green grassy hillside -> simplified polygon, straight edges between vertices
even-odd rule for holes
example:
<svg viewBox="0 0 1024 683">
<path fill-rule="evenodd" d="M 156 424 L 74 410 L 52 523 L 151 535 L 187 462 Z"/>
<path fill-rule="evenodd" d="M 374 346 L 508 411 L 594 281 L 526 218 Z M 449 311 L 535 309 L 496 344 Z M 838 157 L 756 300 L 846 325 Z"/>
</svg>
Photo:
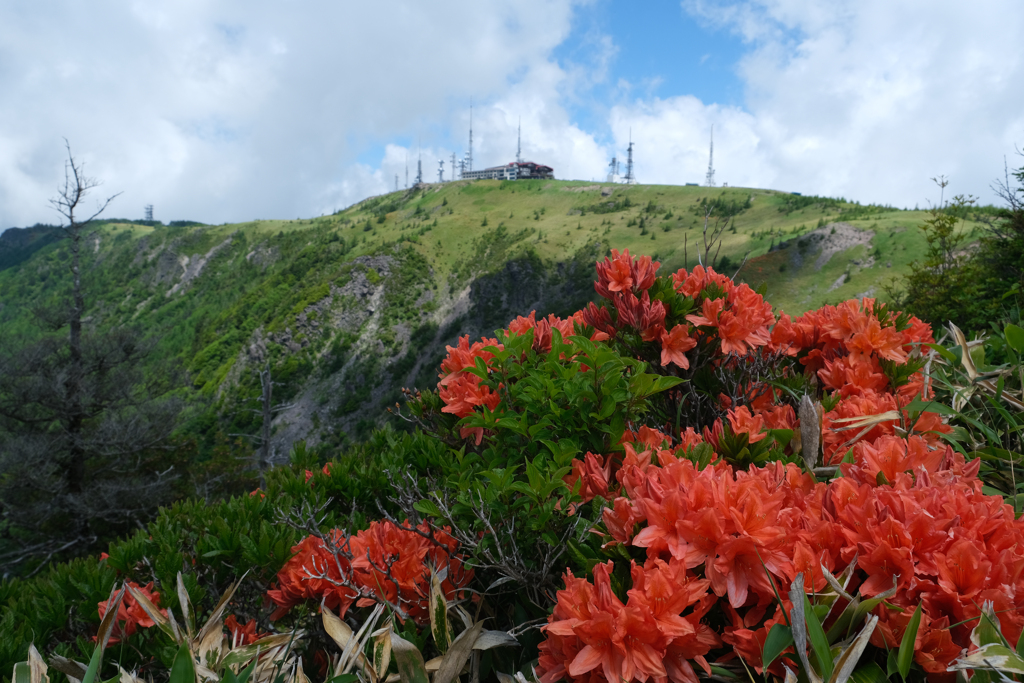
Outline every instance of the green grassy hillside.
<svg viewBox="0 0 1024 683">
<path fill-rule="evenodd" d="M 86 275 L 89 325 L 98 331 L 112 326 L 133 326 L 153 342 L 151 373 L 177 367 L 193 411 L 184 429 L 205 453 L 234 434 L 256 433 L 260 419 L 246 409 L 259 391 L 255 372 L 269 364 L 277 383 L 276 398 L 293 405 L 275 418 L 275 450 L 283 458 L 296 440 L 337 445 L 363 436 L 405 387 L 426 387 L 436 382 L 436 365 L 459 331 L 487 335 L 518 314 L 570 313 L 592 297 L 593 262 L 613 248 L 654 255 L 670 269 L 695 265 L 708 202 L 713 205 L 712 219 L 730 217 L 717 257 L 722 271 L 731 274 L 747 256 L 738 279 L 768 286 L 770 300 L 791 314 L 856 295 L 882 295 L 882 282 L 901 274 L 925 247 L 919 226 L 926 214 L 763 190 L 646 185 L 630 186 L 558 181 L 465 181 L 431 185 L 371 198 L 333 215 L 294 221 L 255 221 L 217 226 L 102 223 L 89 244 Z M 37 310 L 56 304 L 67 290 L 66 247 L 61 243 L 5 251 L 0 241 L 0 332 L 4 337 L 30 339 L 37 333 Z"/>
</svg>

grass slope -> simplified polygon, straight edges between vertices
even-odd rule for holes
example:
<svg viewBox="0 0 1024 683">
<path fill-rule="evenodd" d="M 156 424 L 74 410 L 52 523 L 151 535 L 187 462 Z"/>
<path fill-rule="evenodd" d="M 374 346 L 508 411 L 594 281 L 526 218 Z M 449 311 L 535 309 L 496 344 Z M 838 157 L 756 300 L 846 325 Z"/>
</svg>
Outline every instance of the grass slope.
<svg viewBox="0 0 1024 683">
<path fill-rule="evenodd" d="M 733 264 L 720 270 L 731 274 L 746 255 L 748 260 L 738 277 L 756 286 L 767 283 L 769 300 L 791 314 L 856 295 L 881 295 L 881 283 L 906 271 L 908 263 L 922 257 L 925 243 L 919 227 L 927 214 L 757 189 L 648 185 L 628 186 L 565 181 L 463 181 L 426 185 L 367 199 L 336 214 L 309 219 L 254 221 L 216 226 L 141 224 L 115 221 L 101 224 L 89 244 L 86 272 L 90 326 L 136 325 L 154 343 L 153 368 L 176 364 L 183 372 L 185 392 L 198 405 L 188 428 L 207 446 L 225 434 L 256 432 L 258 419 L 243 408 L 256 392 L 255 370 L 269 362 L 282 388 L 275 395 L 297 406 L 275 420 L 281 453 L 301 437 L 332 444 L 365 433 L 403 386 L 427 386 L 436 381 L 436 363 L 460 333 L 487 335 L 518 314 L 569 313 L 592 296 L 593 261 L 611 247 L 654 256 L 669 270 L 696 264 L 707 202 L 715 203 L 715 215 L 733 215 L 731 227 L 723 233 L 719 257 Z M 58 242 L 14 259 L 0 271 L 0 334 L 8 338 L 38 335 L 34 312 L 40 305 L 55 304 L 67 290 L 66 249 Z"/>
</svg>

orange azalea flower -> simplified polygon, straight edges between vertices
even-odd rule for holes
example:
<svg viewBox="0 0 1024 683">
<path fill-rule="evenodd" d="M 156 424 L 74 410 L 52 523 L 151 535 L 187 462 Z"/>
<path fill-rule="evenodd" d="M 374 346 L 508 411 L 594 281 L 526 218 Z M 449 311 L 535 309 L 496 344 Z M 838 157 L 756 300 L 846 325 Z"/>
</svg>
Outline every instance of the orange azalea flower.
<svg viewBox="0 0 1024 683">
<path fill-rule="evenodd" d="M 773 598 L 774 592 L 766 574 L 765 568 L 777 576 L 786 574 L 786 561 L 783 554 L 757 547 L 752 537 L 733 537 L 718 546 L 716 560 L 707 567 L 707 572 L 716 595 L 723 597 L 727 595 L 732 606 L 738 608 L 746 604 L 751 589 L 757 598 L 757 604 L 768 605 Z"/>
<path fill-rule="evenodd" d="M 598 341 L 603 341 L 608 339 L 615 334 L 615 327 L 612 325 L 609 311 L 604 306 L 598 307 L 591 301 L 586 308 L 577 313 L 582 323 L 594 328 L 595 333 L 591 340 Z"/>
<path fill-rule="evenodd" d="M 661 362 L 663 366 L 673 363 L 684 369 L 689 369 L 689 362 L 684 353 L 696 346 L 696 340 L 689 336 L 689 327 L 683 323 L 673 327 L 671 332 L 662 331 L 660 338 L 662 346 Z"/>
<path fill-rule="evenodd" d="M 324 598 L 331 609 L 337 610 L 342 618 L 358 595 L 355 589 L 341 584 L 351 579 L 351 566 L 347 559 L 331 552 L 320 538 L 309 536 L 291 548 L 293 555 L 277 574 L 277 586 L 267 591 L 267 595 L 277 608 L 271 615 L 270 620 L 276 620 L 282 617 L 295 605 L 308 599 Z M 346 538 L 339 530 L 335 530 L 328 536 L 331 543 L 340 548 L 346 545 Z"/>
<path fill-rule="evenodd" d="M 702 306 L 702 315 L 691 314 L 687 316 L 687 320 L 697 326 L 717 326 L 721 314 L 724 308 L 726 301 L 720 298 L 718 299 L 704 299 Z"/>
<path fill-rule="evenodd" d="M 574 488 L 577 482 L 580 482 L 579 494 L 585 502 L 590 502 L 594 497 L 599 496 L 610 500 L 613 496 L 609 489 L 609 482 L 612 476 L 613 457 L 609 455 L 605 457 L 588 452 L 583 460 L 575 459 L 572 463 L 573 470 L 564 479 L 570 490 Z"/>
<path fill-rule="evenodd" d="M 717 273 L 712 269 L 698 264 L 689 275 L 685 269 L 681 269 L 673 275 L 673 282 L 677 291 L 688 297 L 697 298 L 709 284 L 714 284 L 727 293 L 735 286 L 730 277 Z"/>
<path fill-rule="evenodd" d="M 481 383 L 480 378 L 471 374 L 463 374 L 447 384 L 439 387 L 439 396 L 446 404 L 442 412 L 453 414 L 461 418 L 472 414 L 477 406 L 486 405 L 491 411 L 495 410 L 500 400 L 500 395 L 492 393 L 489 387 Z"/>
<path fill-rule="evenodd" d="M 470 346 L 468 335 L 460 338 L 457 347 L 447 346 L 448 355 L 442 362 L 441 366 L 442 372 L 439 376 L 443 385 L 460 376 L 459 373 L 466 368 L 475 366 L 475 359 L 479 357 L 488 362 L 493 358 L 493 354 L 484 350 L 486 347 L 493 346 L 503 350 L 503 345 L 499 344 L 496 339 L 483 338 Z"/>
<path fill-rule="evenodd" d="M 653 284 L 656 276 L 656 272 L 661 264 L 657 261 L 652 261 L 651 257 L 645 255 L 634 260 L 631 264 L 631 276 L 634 282 L 634 287 L 640 290 L 648 290 Z"/>
<path fill-rule="evenodd" d="M 267 635 L 267 634 L 256 632 L 256 620 L 254 619 L 243 625 L 238 622 L 236 617 L 232 614 L 227 617 L 224 621 L 224 627 L 228 629 L 232 648 L 248 645 Z"/>
<path fill-rule="evenodd" d="M 752 415 L 749 409 L 745 405 L 736 409 L 728 411 L 727 416 L 731 427 L 734 434 L 744 433 L 748 434 L 748 442 L 752 444 L 764 439 L 767 435 L 763 430 L 765 426 L 765 421 L 762 415 Z"/>
<path fill-rule="evenodd" d="M 149 628 L 156 624 L 131 594 L 127 591 L 118 606 L 116 622 L 110 637 L 109 643 L 117 643 L 135 633 L 138 627 Z M 154 584 L 151 582 L 144 586 L 140 586 L 134 582 L 129 581 L 128 584 L 135 588 L 155 605 L 159 605 L 161 594 L 153 591 Z M 98 603 L 98 611 L 101 621 L 106 615 L 110 599 Z M 166 608 L 159 611 L 166 616 Z"/>
<path fill-rule="evenodd" d="M 946 553 L 935 553 L 936 564 L 938 571 L 938 583 L 942 590 L 961 599 L 974 598 L 985 586 L 992 564 L 984 555 L 976 540 L 959 539 L 952 544 Z"/>
<path fill-rule="evenodd" d="M 594 287 L 598 294 L 606 298 L 612 298 L 612 294 L 629 290 L 634 286 L 632 266 L 632 259 L 627 248 L 621 255 L 617 250 L 611 249 L 612 259 L 606 257 L 604 262 L 597 262 L 596 267 L 598 279 Z"/>
</svg>

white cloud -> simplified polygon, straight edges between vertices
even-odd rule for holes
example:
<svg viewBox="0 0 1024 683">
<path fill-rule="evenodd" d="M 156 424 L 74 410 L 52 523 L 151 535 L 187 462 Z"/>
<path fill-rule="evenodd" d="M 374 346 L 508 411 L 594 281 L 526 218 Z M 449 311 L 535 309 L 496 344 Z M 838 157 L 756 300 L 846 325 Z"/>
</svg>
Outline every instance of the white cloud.
<svg viewBox="0 0 1024 683">
<path fill-rule="evenodd" d="M 812 0 L 765 0 L 745 3 L 687 2 L 684 7 L 700 19 L 733 29 L 749 42 L 751 50 L 738 65 L 747 90 L 745 112 L 683 97 L 638 100 L 616 107 L 611 117 L 618 147 L 624 147 L 625 126 L 633 122 L 640 179 L 645 182 L 678 182 L 703 177 L 700 160 L 706 170 L 708 128 L 715 122 L 716 178 L 735 184 L 771 187 L 905 206 L 924 202 L 935 194 L 929 177 L 948 174 L 953 191 L 996 201 L 988 185 L 1001 172 L 1003 156 L 1024 140 L 1024 56 L 1014 46 L 1024 31 L 1024 4 L 1011 0 L 966 4 L 950 0 L 922 5 L 915 1 L 863 0 L 823 3 Z"/>
<path fill-rule="evenodd" d="M 362 3 L 309 2 L 287 8 L 271 0 L 165 1 L 144 2 L 59 0 L 43 5 L 4 3 L 0 8 L 0 204 L 0 228 L 54 218 L 44 209 L 60 178 L 64 136 L 106 190 L 124 192 L 108 213 L 137 218 L 147 202 L 156 205 L 156 218 L 219 221 L 304 215 L 361 199 L 361 192 L 393 188 L 393 173 L 362 169 L 355 161 L 365 150 L 426 126 L 453 122 L 471 96 L 487 101 L 507 92 L 508 86 L 547 66 L 550 51 L 568 35 L 573 8 L 570 0 L 525 0 L 512 3 L 481 3 L 457 0 L 443 4 L 396 0 Z"/>
<path fill-rule="evenodd" d="M 645 183 L 703 182 L 709 132 L 714 123 L 717 181 L 912 206 L 934 197 L 930 176 L 949 175 L 952 190 L 995 201 L 987 186 L 1002 170 L 1002 157 L 1024 141 L 1024 56 L 1015 46 L 1024 29 L 1024 5 L 1015 0 L 917 2 L 913 0 L 685 0 L 684 9 L 703 23 L 736 32 L 749 48 L 737 68 L 746 90 L 742 108 L 701 101 L 683 92 L 656 98 L 657 76 L 621 78 L 615 37 L 579 27 L 574 15 L 591 10 L 584 1 L 558 0 L 339 3 L 321 0 L 286 6 L 269 0 L 97 0 L 91 3 L 55 0 L 46 4 L 0 3 L 0 228 L 56 218 L 45 208 L 61 177 L 64 135 L 106 192 L 124 191 L 109 213 L 137 218 L 150 202 L 161 220 L 188 218 L 213 222 L 316 215 L 394 188 L 395 173 L 403 186 L 406 154 L 414 177 L 419 135 L 426 179 L 435 179 L 438 158 L 451 178 L 450 155 L 465 152 L 469 99 L 474 98 L 475 167 L 505 163 L 515 157 L 516 125 L 522 120 L 524 158 L 554 166 L 557 178 L 601 178 L 612 155 L 623 158 L 632 128 L 638 178 Z M 568 57 L 556 60 L 553 53 L 575 30 L 585 30 Z"/>
</svg>

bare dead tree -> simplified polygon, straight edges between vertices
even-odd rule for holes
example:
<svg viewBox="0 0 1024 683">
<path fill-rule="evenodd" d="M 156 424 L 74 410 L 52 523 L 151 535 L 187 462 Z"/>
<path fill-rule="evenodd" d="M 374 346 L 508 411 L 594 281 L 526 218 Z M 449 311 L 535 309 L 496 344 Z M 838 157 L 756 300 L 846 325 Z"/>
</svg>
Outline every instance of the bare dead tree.
<svg viewBox="0 0 1024 683">
<path fill-rule="evenodd" d="M 272 466 L 272 424 L 274 415 L 291 408 L 294 403 L 273 405 L 273 380 L 269 361 L 267 361 L 264 368 L 259 371 L 261 390 L 260 396 L 254 399 L 260 402 L 260 408 L 248 410 L 261 416 L 262 420 L 260 434 L 246 434 L 238 433 L 229 435 L 252 439 L 258 446 L 253 459 L 259 472 L 260 490 L 266 490 L 265 472 Z"/>
<path fill-rule="evenodd" d="M 76 163 L 69 143 L 65 137 L 64 141 L 68 157 L 66 161 L 63 186 L 58 189 L 58 195 L 50 201 L 51 206 L 62 216 L 61 232 L 68 243 L 71 257 L 69 267 L 72 278 L 71 304 L 67 318 L 69 333 L 69 350 L 70 360 L 65 381 L 69 410 L 66 428 L 72 435 L 81 433 L 87 416 L 82 401 L 83 358 L 82 351 L 82 319 L 85 308 L 81 274 L 81 253 L 84 241 L 95 234 L 89 230 L 91 222 L 102 214 L 109 205 L 120 193 L 108 197 L 93 213 L 83 220 L 78 215 L 87 194 L 100 185 L 97 180 L 84 176 L 84 163 Z M 79 444 L 74 441 L 65 478 L 70 492 L 80 492 L 84 465 L 84 454 Z"/>
<path fill-rule="evenodd" d="M 63 219 L 60 229 L 71 274 L 65 305 L 36 316 L 43 329 L 41 335 L 16 337 L 8 330 L 0 330 L 0 473 L 0 568 L 9 572 L 32 560 L 40 568 L 48 559 L 89 552 L 97 542 L 144 523 L 160 503 L 168 500 L 176 473 L 166 454 L 174 449 L 169 440 L 181 408 L 180 400 L 152 400 L 166 393 L 172 372 L 143 375 L 141 366 L 151 347 L 138 331 L 115 327 L 102 332 L 86 324 L 85 258 L 89 239 L 99 236 L 93 222 L 117 195 L 109 197 L 90 212 L 85 209 L 87 195 L 100 184 L 87 176 L 65 140 L 67 154 L 64 183 L 51 203 Z"/>
<path fill-rule="evenodd" d="M 704 220 L 702 234 L 702 243 L 697 245 L 697 256 L 698 264 L 706 267 L 710 267 L 717 270 L 718 256 L 721 248 L 722 238 L 725 232 L 734 222 L 734 218 L 714 215 L 715 206 L 715 202 L 707 202 L 704 207 Z M 743 268 L 749 256 L 749 250 L 744 256 L 740 264 L 731 277 L 735 278 Z M 684 233 L 684 263 L 688 263 L 688 239 Z"/>
</svg>

